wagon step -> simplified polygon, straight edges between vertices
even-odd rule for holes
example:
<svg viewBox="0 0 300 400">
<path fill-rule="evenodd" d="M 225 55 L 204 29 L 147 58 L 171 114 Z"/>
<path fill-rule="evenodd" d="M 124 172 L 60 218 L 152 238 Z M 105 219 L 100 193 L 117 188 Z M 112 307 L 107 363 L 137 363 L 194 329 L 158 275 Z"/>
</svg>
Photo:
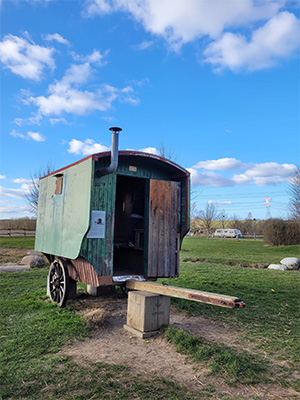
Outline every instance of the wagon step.
<svg viewBox="0 0 300 400">
<path fill-rule="evenodd" d="M 166 296 L 184 299 L 203 303 L 215 305 L 228 308 L 244 308 L 245 304 L 239 298 L 231 296 L 220 294 L 189 289 L 150 282 L 143 282 L 139 281 L 127 280 L 126 283 L 126 288 L 136 290 L 149 292 Z"/>
<path fill-rule="evenodd" d="M 145 277 L 141 275 L 122 275 L 118 276 L 113 276 L 113 280 L 114 284 L 123 283 L 129 280 L 136 281 L 145 281 Z"/>
</svg>

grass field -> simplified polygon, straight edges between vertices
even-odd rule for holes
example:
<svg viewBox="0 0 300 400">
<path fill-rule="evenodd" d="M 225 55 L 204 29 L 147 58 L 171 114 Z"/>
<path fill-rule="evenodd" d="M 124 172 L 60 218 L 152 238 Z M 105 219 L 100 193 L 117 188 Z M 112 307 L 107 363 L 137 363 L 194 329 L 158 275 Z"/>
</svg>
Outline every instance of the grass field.
<svg viewBox="0 0 300 400">
<path fill-rule="evenodd" d="M 300 246 L 290 246 L 270 247 L 264 246 L 264 242 L 260 240 L 253 241 L 241 239 L 240 240 L 232 239 L 208 239 L 201 237 L 189 237 L 184 239 L 182 248 L 181 259 L 185 261 L 202 261 L 225 264 L 241 264 L 247 266 L 266 266 L 272 263 L 279 263 L 282 258 L 287 257 L 300 257 Z"/>
<path fill-rule="evenodd" d="M 21 236 L 19 237 L 0 237 L 0 243 L 1 247 L 13 248 L 32 249 L 34 248 L 34 244 L 35 238 L 33 237 L 25 236 Z"/>
<path fill-rule="evenodd" d="M 299 256 L 299 246 L 274 248 L 264 247 L 261 241 L 254 242 L 239 240 L 216 240 L 191 237 L 184 240 L 183 246 L 180 277 L 166 281 L 173 285 L 238 296 L 246 303 L 246 308 L 233 310 L 175 299 L 171 301 L 177 309 L 194 316 L 203 316 L 212 320 L 225 322 L 238 337 L 238 342 L 228 346 L 191 335 L 172 327 L 166 328 L 165 336 L 178 350 L 194 361 L 195 368 L 210 365 L 210 373 L 233 385 L 254 385 L 269 382 L 282 386 L 299 390 L 299 375 L 295 372 L 299 364 L 299 309 L 300 271 L 277 271 L 260 268 L 251 268 L 239 266 L 262 265 L 280 261 L 285 256 Z M 46 300 L 45 291 L 47 269 L 34 270 L 24 273 L 0 274 L 0 399 L 181 399 L 231 399 L 231 397 L 212 388 L 203 388 L 201 394 L 177 385 L 173 382 L 154 376 L 147 378 L 138 374 L 131 374 L 123 365 L 109 365 L 101 363 L 88 363 L 82 367 L 66 356 L 58 353 L 62 345 L 75 339 L 85 340 L 92 332 L 84 317 L 77 315 L 70 302 L 65 309 L 60 309 Z M 31 248 L 32 238 L 5 238 L 5 248 Z M 239 400 L 251 397 L 239 396 Z M 245 352 L 242 348 L 252 349 Z"/>
<path fill-rule="evenodd" d="M 300 271 L 277 271 L 259 268 L 248 268 L 249 265 L 263 265 L 273 263 L 279 263 L 283 257 L 299 257 L 300 246 L 270 247 L 264 247 L 263 242 L 255 242 L 231 240 L 209 240 L 202 238 L 186 238 L 183 243 L 183 249 L 188 250 L 181 253 L 182 260 L 180 277 L 168 281 L 176 286 L 190 287 L 195 289 L 226 294 L 238 297 L 247 304 L 245 309 L 230 310 L 203 304 L 174 299 L 173 302 L 177 308 L 182 309 L 193 315 L 204 315 L 210 318 L 233 322 L 237 329 L 247 330 L 246 340 L 255 341 L 258 346 L 279 358 L 287 360 L 292 363 L 300 361 L 299 336 L 300 308 L 298 302 L 300 291 Z"/>
</svg>

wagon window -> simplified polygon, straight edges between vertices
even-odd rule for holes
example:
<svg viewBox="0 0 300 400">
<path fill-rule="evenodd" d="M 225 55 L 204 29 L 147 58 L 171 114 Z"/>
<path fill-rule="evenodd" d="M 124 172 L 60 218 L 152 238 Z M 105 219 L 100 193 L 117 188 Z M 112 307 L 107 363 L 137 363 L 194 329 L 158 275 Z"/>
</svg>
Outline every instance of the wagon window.
<svg viewBox="0 0 300 400">
<path fill-rule="evenodd" d="M 63 176 L 59 175 L 61 176 L 56 176 L 56 184 L 55 193 L 56 195 L 60 195 L 62 194 L 63 180 Z"/>
</svg>

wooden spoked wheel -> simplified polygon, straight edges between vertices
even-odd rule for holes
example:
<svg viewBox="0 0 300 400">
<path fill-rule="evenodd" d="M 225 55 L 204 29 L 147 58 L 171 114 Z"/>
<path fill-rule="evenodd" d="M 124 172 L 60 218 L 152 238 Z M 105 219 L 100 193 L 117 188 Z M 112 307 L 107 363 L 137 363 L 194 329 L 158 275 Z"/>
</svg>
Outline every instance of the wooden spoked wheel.
<svg viewBox="0 0 300 400">
<path fill-rule="evenodd" d="M 63 307 L 65 305 L 68 295 L 69 278 L 68 271 L 61 260 L 54 260 L 50 266 L 48 278 L 48 294 L 52 302 L 56 302 L 59 307 Z"/>
</svg>

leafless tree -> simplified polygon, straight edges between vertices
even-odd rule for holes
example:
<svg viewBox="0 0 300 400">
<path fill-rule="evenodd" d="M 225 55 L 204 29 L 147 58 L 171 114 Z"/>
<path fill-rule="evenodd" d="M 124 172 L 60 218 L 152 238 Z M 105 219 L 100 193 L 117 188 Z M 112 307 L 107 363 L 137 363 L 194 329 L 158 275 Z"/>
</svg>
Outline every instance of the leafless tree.
<svg viewBox="0 0 300 400">
<path fill-rule="evenodd" d="M 37 171 L 31 174 L 31 181 L 28 187 L 28 190 L 25 195 L 26 198 L 30 208 L 30 212 L 35 215 L 37 214 L 38 201 L 39 193 L 39 178 L 49 174 L 55 170 L 53 166 L 49 163 L 45 166 L 47 167 L 42 167 Z"/>
<path fill-rule="evenodd" d="M 225 211 L 226 210 L 221 210 L 218 215 L 219 220 L 221 221 L 222 227 L 224 230 L 226 222 L 228 219 L 228 217 Z"/>
<path fill-rule="evenodd" d="M 160 156 L 167 159 L 174 161 L 176 161 L 176 157 L 177 158 L 174 154 L 174 149 L 173 149 L 165 144 L 166 143 L 162 142 L 159 145 L 159 150 L 158 148 L 159 154 Z"/>
<path fill-rule="evenodd" d="M 207 203 L 205 209 L 200 211 L 199 216 L 203 226 L 207 233 L 207 237 L 209 237 L 209 233 L 212 226 L 213 220 L 214 220 L 218 218 L 218 210 L 215 204 L 211 203 Z"/>
<path fill-rule="evenodd" d="M 289 213 L 290 219 L 296 220 L 299 221 L 300 219 L 300 168 L 298 167 L 295 175 L 292 179 L 290 184 L 289 185 L 289 192 L 290 196 L 289 209 Z"/>
<path fill-rule="evenodd" d="M 253 225 L 254 225 L 252 213 L 250 212 L 249 212 L 247 217 L 243 223 L 243 234 L 247 234 L 251 235 L 253 232 Z"/>
<path fill-rule="evenodd" d="M 243 229 L 243 225 L 241 220 L 239 216 L 235 214 L 233 214 L 230 219 L 229 227 L 233 229 L 237 229 L 242 231 Z"/>
</svg>

